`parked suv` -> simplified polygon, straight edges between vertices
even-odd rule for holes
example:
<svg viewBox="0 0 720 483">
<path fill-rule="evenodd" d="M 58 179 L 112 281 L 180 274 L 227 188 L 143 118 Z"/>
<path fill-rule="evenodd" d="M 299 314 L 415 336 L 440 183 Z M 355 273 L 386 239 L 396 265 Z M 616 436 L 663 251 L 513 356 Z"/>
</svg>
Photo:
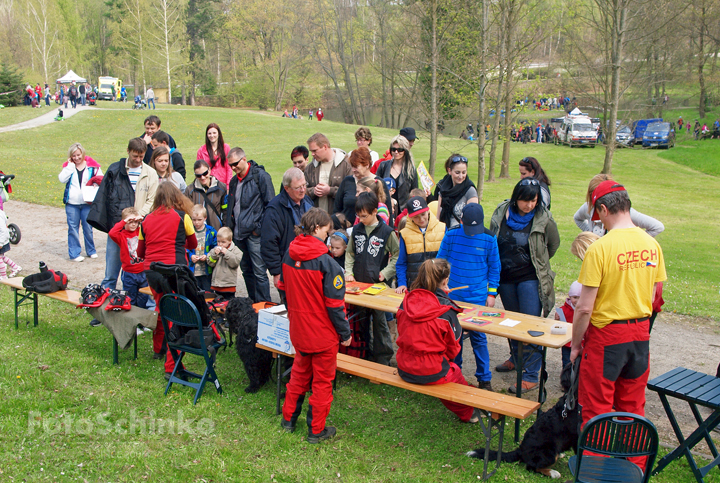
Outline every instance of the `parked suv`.
<svg viewBox="0 0 720 483">
<path fill-rule="evenodd" d="M 675 145 L 675 131 L 672 123 L 668 122 L 655 122 L 648 125 L 643 135 L 642 143 L 643 147 L 664 147 L 667 149 Z"/>
</svg>

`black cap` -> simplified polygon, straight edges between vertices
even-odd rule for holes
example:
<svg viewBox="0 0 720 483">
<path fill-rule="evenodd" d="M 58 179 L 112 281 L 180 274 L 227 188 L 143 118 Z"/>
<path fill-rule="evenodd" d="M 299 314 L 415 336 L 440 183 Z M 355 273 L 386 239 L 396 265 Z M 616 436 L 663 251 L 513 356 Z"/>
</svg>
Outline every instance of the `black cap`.
<svg viewBox="0 0 720 483">
<path fill-rule="evenodd" d="M 425 199 L 419 196 L 416 196 L 409 199 L 406 205 L 407 211 L 410 218 L 430 210 L 428 206 Z"/>
<path fill-rule="evenodd" d="M 484 212 L 482 206 L 477 203 L 469 203 L 464 207 L 462 215 L 462 224 L 465 235 L 472 236 L 479 234 L 484 233 Z"/>
<path fill-rule="evenodd" d="M 413 141 L 417 139 L 416 133 L 414 128 L 410 127 L 405 127 L 401 129 L 399 134 L 404 137 L 409 141 Z"/>
</svg>

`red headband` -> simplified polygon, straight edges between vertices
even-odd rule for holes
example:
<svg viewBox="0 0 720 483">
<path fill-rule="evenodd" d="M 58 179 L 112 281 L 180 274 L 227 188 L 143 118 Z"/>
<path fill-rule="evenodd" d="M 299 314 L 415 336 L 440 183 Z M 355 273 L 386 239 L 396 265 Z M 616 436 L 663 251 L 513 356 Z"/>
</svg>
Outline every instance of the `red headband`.
<svg viewBox="0 0 720 483">
<path fill-rule="evenodd" d="M 594 206 L 596 201 L 603 196 L 612 192 L 621 191 L 626 191 L 624 186 L 612 180 L 606 180 L 599 184 L 597 188 L 593 191 L 592 196 L 592 205 Z"/>
</svg>

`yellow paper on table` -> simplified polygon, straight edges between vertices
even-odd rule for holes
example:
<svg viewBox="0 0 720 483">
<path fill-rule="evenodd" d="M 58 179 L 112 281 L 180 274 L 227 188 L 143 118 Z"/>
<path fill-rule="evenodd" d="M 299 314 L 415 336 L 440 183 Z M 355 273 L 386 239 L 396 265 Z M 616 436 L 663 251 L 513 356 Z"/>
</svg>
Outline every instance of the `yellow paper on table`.
<svg viewBox="0 0 720 483">
<path fill-rule="evenodd" d="M 388 287 L 386 284 L 382 283 L 378 284 L 375 284 L 368 288 L 363 291 L 364 294 L 372 295 L 376 295 L 381 293 L 387 289 Z"/>
<path fill-rule="evenodd" d="M 420 183 L 424 189 L 430 191 L 434 188 L 435 184 L 431 176 L 427 170 L 422 160 L 417 168 L 417 170 Z"/>
</svg>

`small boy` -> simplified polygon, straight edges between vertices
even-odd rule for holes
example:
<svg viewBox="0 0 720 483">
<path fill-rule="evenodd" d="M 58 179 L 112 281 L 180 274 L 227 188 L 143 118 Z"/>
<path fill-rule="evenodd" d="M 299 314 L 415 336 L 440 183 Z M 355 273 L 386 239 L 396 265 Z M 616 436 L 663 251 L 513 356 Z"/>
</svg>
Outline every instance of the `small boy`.
<svg viewBox="0 0 720 483">
<path fill-rule="evenodd" d="M 425 260 L 436 258 L 445 233 L 445 224 L 439 221 L 429 209 L 423 196 L 414 196 L 408 200 L 406 209 L 408 220 L 405 227 L 400 231 L 399 246 L 399 253 L 396 266 L 398 287 L 395 291 L 399 294 L 405 293 L 415 280 L 420 266 Z"/>
<path fill-rule="evenodd" d="M 397 259 L 399 248 L 399 241 L 393 229 L 382 221 L 377 215 L 378 209 L 378 198 L 373 192 L 365 192 L 358 195 L 355 207 L 357 218 L 361 221 L 353 230 L 346 254 L 345 266 L 346 270 L 346 282 L 356 281 L 366 283 L 388 282 L 395 276 Z M 394 353 L 388 324 L 384 311 L 372 310 L 372 327 L 373 331 L 372 352 L 377 363 L 388 365 Z"/>
<path fill-rule="evenodd" d="M 196 204 L 193 208 L 191 217 L 195 230 L 197 241 L 197 246 L 194 251 L 188 250 L 188 257 L 190 261 L 189 267 L 194 273 L 200 288 L 206 291 L 211 291 L 211 278 L 212 268 L 207 265 L 207 256 L 210 251 L 217 246 L 217 233 L 215 229 L 206 223 L 207 217 L 207 211 L 202 205 Z"/>
<path fill-rule="evenodd" d="M 574 281 L 571 285 L 569 292 L 564 305 L 557 309 L 555 313 L 555 320 L 566 322 L 572 324 L 574 315 L 575 308 L 579 300 L 582 286 L 578 281 Z M 570 363 L 571 344 L 570 342 L 563 347 L 562 348 L 562 367 L 564 367 Z"/>
<path fill-rule="evenodd" d="M 493 234 L 484 227 L 484 214 L 482 206 L 476 203 L 469 203 L 463 208 L 461 224 L 447 231 L 441 243 L 437 257 L 447 260 L 451 266 L 448 288 L 467 287 L 453 292 L 454 300 L 490 307 L 494 306 L 500 278 L 501 265 L 497 240 Z M 492 391 L 489 355 L 486 334 L 475 331 L 469 331 L 476 363 L 476 376 L 479 388 Z M 453 362 L 462 368 L 462 349 Z"/>
<path fill-rule="evenodd" d="M 127 207 L 121 213 L 121 219 L 108 233 L 109 237 L 119 246 L 122 271 L 121 278 L 123 288 L 130 298 L 132 305 L 154 311 L 155 303 L 151 297 L 140 292 L 140 289 L 149 286 L 144 270 L 143 259 L 137 257 L 139 228 L 143 218 L 135 207 Z"/>
<path fill-rule="evenodd" d="M 407 208 L 404 206 L 401 212 L 394 211 L 395 215 L 395 229 L 400 232 L 405 226 L 406 221 L 407 213 Z M 425 198 L 425 192 L 418 188 L 413 188 L 409 194 L 410 198 L 419 196 Z M 405 222 L 402 222 L 403 219 Z"/>
<path fill-rule="evenodd" d="M 217 294 L 227 300 L 234 298 L 235 296 L 237 280 L 237 271 L 242 257 L 242 253 L 234 244 L 232 240 L 232 231 L 227 227 L 222 227 L 217 233 L 217 246 L 208 252 L 206 261 L 209 266 L 213 267 L 211 287 Z"/>
</svg>

